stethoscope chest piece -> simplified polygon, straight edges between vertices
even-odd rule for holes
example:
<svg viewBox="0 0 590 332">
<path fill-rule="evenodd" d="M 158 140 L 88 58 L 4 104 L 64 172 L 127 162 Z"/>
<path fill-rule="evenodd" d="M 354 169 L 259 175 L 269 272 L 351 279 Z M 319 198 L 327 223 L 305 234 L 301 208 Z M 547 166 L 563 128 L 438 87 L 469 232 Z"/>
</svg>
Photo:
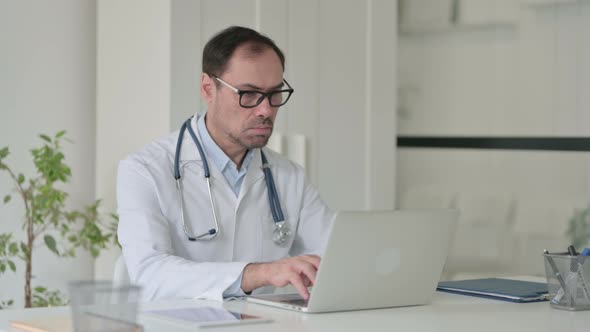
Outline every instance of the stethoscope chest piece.
<svg viewBox="0 0 590 332">
<path fill-rule="evenodd" d="M 282 247 L 286 246 L 290 239 L 292 235 L 292 232 L 285 221 L 275 222 L 275 228 L 273 232 L 273 241 L 278 245 Z"/>
</svg>

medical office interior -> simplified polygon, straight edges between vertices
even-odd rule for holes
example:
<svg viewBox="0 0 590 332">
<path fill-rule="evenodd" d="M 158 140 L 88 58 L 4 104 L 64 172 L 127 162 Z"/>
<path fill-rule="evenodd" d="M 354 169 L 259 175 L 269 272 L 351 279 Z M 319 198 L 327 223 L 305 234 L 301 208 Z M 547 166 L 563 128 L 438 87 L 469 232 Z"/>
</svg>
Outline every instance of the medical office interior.
<svg viewBox="0 0 590 332">
<path fill-rule="evenodd" d="M 102 199 L 102 214 L 114 213 L 117 162 L 141 146 L 172 131 L 196 111 L 205 111 L 199 95 L 201 48 L 213 34 L 230 25 L 250 26 L 272 37 L 285 52 L 287 60 L 285 76 L 296 91 L 291 101 L 279 113 L 270 146 L 301 164 L 328 204 L 336 210 L 453 207 L 462 211 L 442 278 L 448 280 L 490 276 L 544 275 L 542 249 L 562 251 L 574 240 L 566 234 L 572 223 L 586 230 L 585 246 L 590 242 L 588 209 L 590 205 L 590 151 L 420 147 L 398 145 L 398 138 L 429 137 L 434 141 L 450 137 L 493 137 L 582 138 L 590 136 L 590 0 L 175 0 L 0 0 L 0 146 L 11 148 L 6 162 L 28 175 L 34 172 L 29 150 L 43 143 L 37 136 L 66 130 L 71 143 L 64 144 L 66 159 L 72 170 L 72 180 L 62 188 L 69 193 L 68 207 L 79 208 L 96 199 Z M 41 243 L 34 254 L 33 284 L 66 291 L 69 280 L 111 279 L 119 250 L 115 247 L 102 251 L 96 260 L 80 249 L 74 258 L 58 258 Z M 13 299 L 15 309 L 23 307 L 24 263 L 16 261 L 16 274 L 7 267 L 0 275 L 0 301 Z M 22 202 L 15 198 L 0 206 L 0 233 L 10 233 L 17 241 L 26 238 L 21 223 L 25 211 Z M 14 194 L 13 183 L 6 172 L 0 172 L 0 195 Z M 430 246 L 417 237 L 416 246 Z"/>
</svg>

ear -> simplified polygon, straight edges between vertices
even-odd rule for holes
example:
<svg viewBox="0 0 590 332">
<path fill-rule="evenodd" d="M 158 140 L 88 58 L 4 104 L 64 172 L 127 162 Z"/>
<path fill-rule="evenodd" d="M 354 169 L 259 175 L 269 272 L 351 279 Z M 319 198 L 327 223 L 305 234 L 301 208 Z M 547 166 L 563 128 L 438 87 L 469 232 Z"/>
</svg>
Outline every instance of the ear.
<svg viewBox="0 0 590 332">
<path fill-rule="evenodd" d="M 211 104 L 214 99 L 216 91 L 216 87 L 215 83 L 211 77 L 208 74 L 204 73 L 202 74 L 200 91 L 203 99 L 207 104 Z"/>
</svg>

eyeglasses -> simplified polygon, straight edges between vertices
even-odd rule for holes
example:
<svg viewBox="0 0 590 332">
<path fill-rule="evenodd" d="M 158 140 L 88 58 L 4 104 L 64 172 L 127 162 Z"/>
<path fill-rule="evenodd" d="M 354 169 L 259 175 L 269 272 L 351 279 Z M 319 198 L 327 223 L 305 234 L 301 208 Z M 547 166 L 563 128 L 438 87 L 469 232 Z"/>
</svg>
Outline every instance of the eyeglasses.
<svg viewBox="0 0 590 332">
<path fill-rule="evenodd" d="M 288 89 L 284 89 L 272 91 L 265 93 L 260 91 L 252 90 L 241 90 L 236 88 L 218 77 L 214 78 L 232 90 L 239 95 L 239 103 L 241 107 L 248 108 L 252 108 L 257 106 L 263 101 L 265 97 L 268 99 L 270 106 L 275 107 L 279 107 L 287 103 L 294 90 L 284 78 L 283 81 L 288 87 Z"/>
</svg>

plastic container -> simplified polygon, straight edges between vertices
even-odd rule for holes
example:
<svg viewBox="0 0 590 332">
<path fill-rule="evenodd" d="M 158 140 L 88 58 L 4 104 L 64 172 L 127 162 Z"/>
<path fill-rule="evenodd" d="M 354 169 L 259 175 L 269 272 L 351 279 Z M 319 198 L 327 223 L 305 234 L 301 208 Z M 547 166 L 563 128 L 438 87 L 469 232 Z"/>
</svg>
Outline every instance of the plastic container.
<svg viewBox="0 0 590 332">
<path fill-rule="evenodd" d="M 558 309 L 570 310 L 573 311 L 590 309 L 590 256 L 572 256 L 565 254 L 544 254 L 545 269 L 548 285 L 548 289 L 551 307 Z"/>
<path fill-rule="evenodd" d="M 114 286 L 112 282 L 108 281 L 77 281 L 69 284 L 70 302 L 72 313 L 72 319 L 74 331 L 95 332 L 134 332 L 142 330 L 140 326 L 136 324 L 138 308 L 138 301 L 140 297 L 140 287 L 132 285 Z"/>
</svg>

